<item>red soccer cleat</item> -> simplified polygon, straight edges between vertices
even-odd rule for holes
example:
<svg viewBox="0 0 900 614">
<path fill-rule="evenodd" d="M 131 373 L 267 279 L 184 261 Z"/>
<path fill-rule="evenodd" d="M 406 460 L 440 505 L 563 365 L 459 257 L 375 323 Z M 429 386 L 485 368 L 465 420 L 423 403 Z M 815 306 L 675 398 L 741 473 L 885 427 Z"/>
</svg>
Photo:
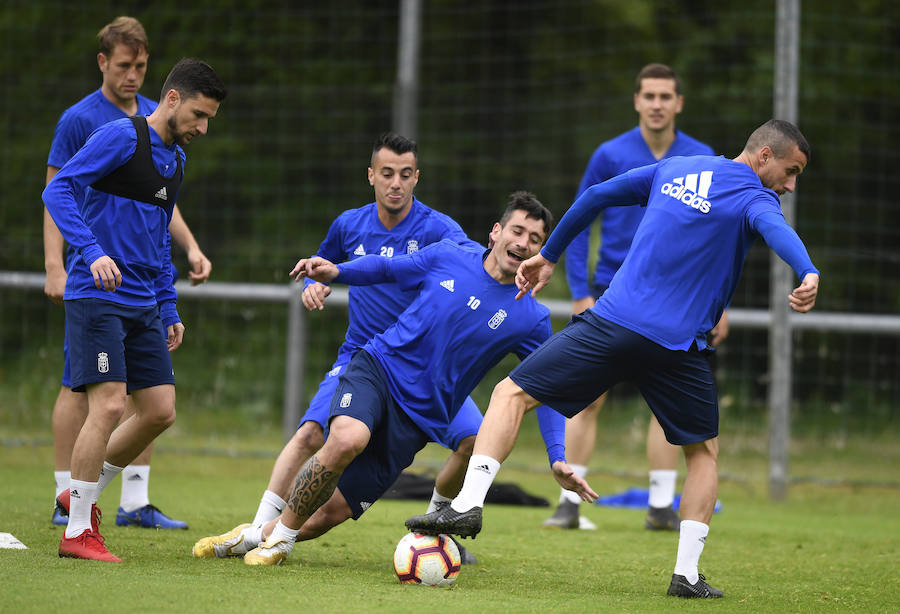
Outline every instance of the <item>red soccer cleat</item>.
<svg viewBox="0 0 900 614">
<path fill-rule="evenodd" d="M 56 500 L 56 507 L 62 516 L 68 516 L 70 507 L 70 489 L 66 489 L 60 493 Z M 99 534 L 99 527 L 102 517 L 102 513 L 100 509 L 96 504 L 92 504 L 91 513 L 91 524 L 93 532 Z"/>
<path fill-rule="evenodd" d="M 109 552 L 104 543 L 104 538 L 97 532 L 91 530 L 87 530 L 72 539 L 66 538 L 64 534 L 59 545 L 58 553 L 60 558 L 65 557 L 119 563 L 123 561 Z"/>
</svg>

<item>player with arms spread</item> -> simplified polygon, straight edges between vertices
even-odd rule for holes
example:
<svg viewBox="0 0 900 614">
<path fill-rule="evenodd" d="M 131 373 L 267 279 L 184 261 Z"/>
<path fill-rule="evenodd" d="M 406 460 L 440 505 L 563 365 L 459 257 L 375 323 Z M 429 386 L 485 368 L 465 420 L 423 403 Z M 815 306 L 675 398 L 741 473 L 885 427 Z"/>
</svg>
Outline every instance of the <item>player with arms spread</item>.
<svg viewBox="0 0 900 614">
<path fill-rule="evenodd" d="M 677 560 L 667 594 L 682 597 L 723 597 L 722 591 L 707 584 L 697 570 L 717 496 L 718 410 L 715 381 L 705 355 L 708 332 L 719 319 L 736 287 L 747 252 L 758 236 L 795 270 L 801 282 L 788 298 L 791 308 L 802 313 L 814 308 L 820 278 L 801 240 L 783 218 L 778 195 L 795 190 L 797 177 L 808 163 L 810 148 L 803 134 L 789 121 L 771 120 L 752 132 L 741 154 L 733 160 L 707 156 L 679 157 L 636 169 L 588 189 L 573 204 L 540 253 L 522 264 L 515 279 L 521 295 L 537 293 L 550 280 L 555 264 L 570 241 L 607 207 L 635 203 L 646 205 L 646 213 L 627 258 L 598 302 L 525 360 L 495 387 L 473 454 L 491 472 L 473 475 L 471 466 L 459 495 L 443 510 L 407 519 L 406 526 L 415 532 L 473 535 L 480 531 L 485 494 L 498 469 L 514 445 L 522 416 L 542 402 L 571 418 L 618 381 L 634 381 L 672 443 L 682 446 L 687 466 Z M 585 501 L 594 498 L 589 489 L 575 488 Z"/>
<path fill-rule="evenodd" d="M 489 234 L 493 246 L 487 251 L 445 240 L 417 252 L 393 259 L 371 256 L 337 266 L 321 258 L 299 260 L 291 275 L 358 285 L 390 282 L 417 293 L 416 299 L 384 333 L 377 335 L 353 356 L 333 395 L 326 443 L 300 470 L 287 505 L 279 520 L 266 527 L 266 541 L 244 556 L 245 564 L 270 565 L 282 563 L 325 507 L 337 505 L 356 518 L 382 495 L 428 441 L 444 441 L 460 405 L 483 376 L 511 351 L 523 358 L 552 334 L 548 309 L 531 299 L 516 301 L 515 271 L 524 259 L 538 252 L 552 222 L 552 214 L 529 193 L 514 193 L 505 213 Z M 554 475 L 565 486 L 582 489 L 588 486 L 573 475 L 564 459 L 562 415 L 541 407 L 539 417 Z"/>
<path fill-rule="evenodd" d="M 633 103 L 640 125 L 600 145 L 591 156 L 575 198 L 592 186 L 632 169 L 676 156 L 714 155 L 710 147 L 676 129 L 675 121 L 684 104 L 680 79 L 673 69 L 663 64 L 649 64 L 641 69 L 636 77 Z M 593 306 L 595 299 L 605 292 L 613 276 L 624 260 L 645 211 L 644 207 L 609 207 L 601 215 L 601 241 L 592 287 L 588 284 L 587 270 L 590 227 L 578 234 L 566 250 L 565 271 L 573 302 L 573 314 L 579 314 Z M 649 463 L 649 505 L 644 527 L 651 530 L 678 530 L 680 519 L 673 507 L 676 485 L 679 449 L 666 441 L 663 431 L 655 417 L 651 413 L 647 435 L 647 455 Z M 587 465 L 595 446 L 598 414 L 606 398 L 605 393 L 587 408 L 574 416 L 567 424 L 566 443 L 567 456 L 574 471 L 582 477 L 588 473 Z M 551 528 L 574 529 L 584 525 L 594 528 L 588 520 L 579 516 L 579 495 L 562 489 L 557 511 L 542 524 Z M 727 337 L 727 312 L 723 312 L 722 320 L 713 330 L 713 346 Z"/>
</svg>

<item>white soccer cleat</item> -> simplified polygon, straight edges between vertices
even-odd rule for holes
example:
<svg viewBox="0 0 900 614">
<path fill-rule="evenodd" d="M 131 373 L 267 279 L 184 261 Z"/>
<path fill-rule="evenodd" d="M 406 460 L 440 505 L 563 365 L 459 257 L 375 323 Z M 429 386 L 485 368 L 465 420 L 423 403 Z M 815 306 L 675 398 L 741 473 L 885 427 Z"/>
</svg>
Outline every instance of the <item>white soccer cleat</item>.
<svg viewBox="0 0 900 614">
<path fill-rule="evenodd" d="M 247 538 L 246 532 L 254 526 L 248 523 L 239 525 L 225 534 L 203 538 L 194 545 L 192 551 L 193 556 L 197 558 L 222 558 L 243 556 L 259 543 Z"/>
<path fill-rule="evenodd" d="M 262 565 L 271 566 L 280 565 L 288 556 L 291 552 L 294 544 L 293 540 L 289 541 L 271 536 L 265 542 L 249 552 L 244 557 L 244 562 L 248 565 Z"/>
</svg>

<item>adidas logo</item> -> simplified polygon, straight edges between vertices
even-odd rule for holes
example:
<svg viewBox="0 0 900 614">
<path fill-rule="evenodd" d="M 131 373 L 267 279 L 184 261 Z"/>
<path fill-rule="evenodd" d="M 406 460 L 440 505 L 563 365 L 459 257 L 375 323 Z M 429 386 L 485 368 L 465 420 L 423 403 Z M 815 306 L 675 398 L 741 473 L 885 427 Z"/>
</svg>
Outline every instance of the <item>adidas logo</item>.
<svg viewBox="0 0 900 614">
<path fill-rule="evenodd" d="M 79 492 L 75 489 L 71 489 L 70 492 L 70 498 L 80 498 L 80 496 Z"/>
<path fill-rule="evenodd" d="M 363 256 L 367 254 L 366 253 L 364 246 L 362 244 L 358 244 L 360 245 L 353 251 L 353 255 L 359 256 Z"/>
<path fill-rule="evenodd" d="M 489 475 L 491 474 L 491 472 L 489 466 L 485 464 L 477 466 L 476 466 L 472 469 L 476 470 L 481 471 Z"/>
<path fill-rule="evenodd" d="M 143 481 L 143 478 L 138 474 L 132 474 L 128 479 L 128 481 Z"/>
<path fill-rule="evenodd" d="M 168 200 L 166 188 L 164 187 L 163 187 L 155 193 L 154 197 L 161 200 L 166 201 Z"/>
<path fill-rule="evenodd" d="M 362 510 L 362 511 L 366 511 L 373 504 L 370 502 L 363 501 L 359 503 Z"/>
<path fill-rule="evenodd" d="M 441 281 L 439 285 L 443 287 L 446 289 L 451 292 L 454 292 L 454 281 L 455 280 L 451 279 L 449 280 Z"/>
<path fill-rule="evenodd" d="M 705 214 L 710 212 L 711 204 L 707 199 L 712 180 L 713 171 L 703 171 L 698 174 L 694 173 L 673 179 L 672 182 L 663 184 L 661 192 Z"/>
</svg>

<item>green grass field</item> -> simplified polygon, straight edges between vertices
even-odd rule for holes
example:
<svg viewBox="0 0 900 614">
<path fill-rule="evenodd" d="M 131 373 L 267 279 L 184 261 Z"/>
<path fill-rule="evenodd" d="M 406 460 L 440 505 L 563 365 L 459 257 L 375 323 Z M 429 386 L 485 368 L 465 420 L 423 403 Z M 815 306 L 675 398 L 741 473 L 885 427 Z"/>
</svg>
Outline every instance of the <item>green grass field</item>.
<svg viewBox="0 0 900 614">
<path fill-rule="evenodd" d="M 3 612 L 63 612 L 75 609 L 93 612 L 282 612 L 655 612 L 666 611 L 767 612 L 900 612 L 900 455 L 894 434 L 797 439 L 793 446 L 792 475 L 796 479 L 787 502 L 774 504 L 767 499 L 765 436 L 741 430 L 722 435 L 720 499 L 724 510 L 715 516 L 700 569 L 727 597 L 712 603 L 680 600 L 664 596 L 675 558 L 677 535 L 645 532 L 641 511 L 588 506 L 583 512 L 599 526 L 597 531 L 551 531 L 538 528 L 552 508 L 487 506 L 482 534 L 465 544 L 479 557 L 479 565 L 464 567 L 454 589 L 433 589 L 399 584 L 392 573 L 391 558 L 395 544 L 405 532 L 402 521 L 424 509 L 424 501 L 381 501 L 358 522 L 350 521 L 317 540 L 299 544 L 286 564 L 277 568 L 246 567 L 241 560 L 195 560 L 189 553 L 195 540 L 251 520 L 280 442 L 269 432 L 252 437 L 192 435 L 193 425 L 187 422 L 161 437 L 153 463 L 150 498 L 170 515 L 190 521 L 189 531 L 163 532 L 114 526 L 120 484 L 114 482 L 101 498 L 107 546 L 125 561 L 121 566 L 57 558 L 56 550 L 62 529 L 49 524 L 52 494 L 52 450 L 43 434 L 15 440 L 15 434 L 0 430 L 0 484 L 0 531 L 12 533 L 28 546 L 28 550 L 0 550 Z M 631 486 L 646 487 L 640 425 L 619 424 L 601 431 L 589 481 L 599 493 L 613 493 Z M 512 482 L 555 503 L 558 490 L 545 468 L 545 457 L 534 430 L 529 427 L 497 481 Z M 444 453 L 429 446 L 413 469 L 430 469 L 438 465 Z"/>
</svg>

